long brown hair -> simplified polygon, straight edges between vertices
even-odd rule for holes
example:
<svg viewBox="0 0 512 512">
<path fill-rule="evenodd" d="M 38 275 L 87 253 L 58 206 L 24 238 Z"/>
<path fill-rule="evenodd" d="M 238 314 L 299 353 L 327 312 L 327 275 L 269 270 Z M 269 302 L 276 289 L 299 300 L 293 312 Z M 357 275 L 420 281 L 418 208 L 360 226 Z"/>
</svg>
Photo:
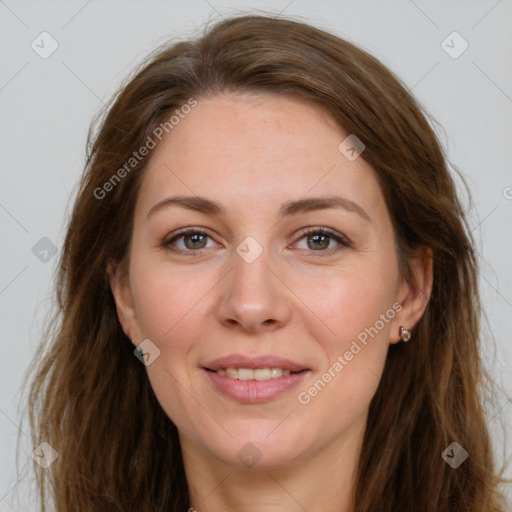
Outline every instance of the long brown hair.
<svg viewBox="0 0 512 512">
<path fill-rule="evenodd" d="M 57 511 L 185 511 L 190 506 L 177 429 L 157 402 L 143 365 L 134 357 L 133 346 L 120 327 L 108 282 L 107 261 L 125 261 L 131 237 L 135 200 L 149 156 L 118 172 L 168 117 L 189 102 L 225 91 L 244 92 L 254 91 L 295 96 L 327 110 L 343 130 L 357 136 L 367 147 L 361 155 L 376 171 L 394 227 L 401 272 L 410 277 L 409 260 L 419 246 L 430 246 L 434 255 L 434 286 L 426 312 L 414 329 L 411 343 L 391 345 L 380 384 L 371 403 L 353 497 L 356 512 L 496 512 L 504 510 L 483 408 L 484 393 L 489 383 L 479 355 L 480 306 L 477 285 L 477 263 L 470 232 L 440 145 L 424 111 L 396 76 L 368 53 L 331 34 L 291 19 L 250 15 L 220 21 L 197 39 L 166 45 L 141 66 L 115 96 L 90 133 L 87 162 L 68 225 L 56 283 L 58 308 L 35 360 L 28 402 L 34 447 L 46 440 L 60 456 L 47 470 L 35 464 L 43 510 L 52 502 Z M 440 455 L 455 440 L 470 454 L 461 466 L 453 470 Z"/>
</svg>

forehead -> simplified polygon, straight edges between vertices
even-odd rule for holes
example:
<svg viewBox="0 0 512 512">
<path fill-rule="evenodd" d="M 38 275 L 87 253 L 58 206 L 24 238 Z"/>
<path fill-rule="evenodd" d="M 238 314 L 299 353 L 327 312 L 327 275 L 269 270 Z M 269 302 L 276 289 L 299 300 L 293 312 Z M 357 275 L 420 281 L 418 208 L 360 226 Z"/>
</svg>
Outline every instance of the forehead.
<svg viewBox="0 0 512 512">
<path fill-rule="evenodd" d="M 340 143 L 348 136 L 323 109 L 291 97 L 263 94 L 220 94 L 207 99 L 199 98 L 197 106 L 181 118 L 153 152 L 146 170 L 140 194 L 140 201 L 146 209 L 167 195 L 179 194 L 208 196 L 220 202 L 245 207 L 258 205 L 263 208 L 262 197 L 268 206 L 308 195 L 332 194 L 338 192 L 362 203 L 363 207 L 382 206 L 382 197 L 373 169 L 361 158 L 351 161 L 339 149 Z"/>
</svg>

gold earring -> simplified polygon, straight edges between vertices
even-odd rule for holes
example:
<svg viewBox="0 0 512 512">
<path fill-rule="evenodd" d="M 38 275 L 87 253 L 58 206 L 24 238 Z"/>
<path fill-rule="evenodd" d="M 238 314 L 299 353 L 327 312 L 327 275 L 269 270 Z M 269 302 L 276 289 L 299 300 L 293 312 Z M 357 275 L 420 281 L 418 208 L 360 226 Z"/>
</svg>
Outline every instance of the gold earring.
<svg viewBox="0 0 512 512">
<path fill-rule="evenodd" d="M 402 341 L 407 342 L 410 340 L 411 336 L 411 330 L 404 327 L 405 326 L 400 326 L 400 336 L 402 340 Z"/>
</svg>

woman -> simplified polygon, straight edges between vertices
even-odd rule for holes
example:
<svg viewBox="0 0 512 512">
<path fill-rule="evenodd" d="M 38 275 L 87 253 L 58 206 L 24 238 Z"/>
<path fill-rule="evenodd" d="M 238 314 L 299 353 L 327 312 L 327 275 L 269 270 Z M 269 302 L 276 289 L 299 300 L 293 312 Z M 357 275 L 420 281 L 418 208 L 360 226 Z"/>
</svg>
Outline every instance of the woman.
<svg viewBox="0 0 512 512">
<path fill-rule="evenodd" d="M 222 21 L 197 39 L 161 48 L 118 93 L 93 138 L 85 172 L 68 227 L 58 279 L 59 314 L 47 353 L 39 364 L 31 387 L 30 408 L 35 447 L 46 441 L 58 455 L 39 475 L 42 503 L 49 503 L 48 488 L 57 511 L 171 511 L 265 510 L 495 512 L 503 510 L 482 404 L 486 376 L 479 357 L 479 305 L 473 244 L 442 150 L 420 107 L 394 75 L 369 54 L 328 33 L 295 21 L 261 16 L 243 16 Z"/>
</svg>

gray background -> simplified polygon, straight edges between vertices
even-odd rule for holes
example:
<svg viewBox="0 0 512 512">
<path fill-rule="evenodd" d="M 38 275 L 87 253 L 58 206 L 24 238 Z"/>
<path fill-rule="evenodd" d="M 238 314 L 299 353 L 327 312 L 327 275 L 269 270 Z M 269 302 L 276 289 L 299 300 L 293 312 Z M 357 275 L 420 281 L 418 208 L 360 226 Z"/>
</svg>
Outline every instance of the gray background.
<svg viewBox="0 0 512 512">
<path fill-rule="evenodd" d="M 236 2 L 219 0 L 165 1 L 87 1 L 47 2 L 0 0 L 0 49 L 2 60 L 0 79 L 0 123 L 1 157 L 0 216 L 2 243 L 0 274 L 0 309 L 2 333 L 2 357 L 0 361 L 0 510 L 35 510 L 32 475 L 26 473 L 32 449 L 20 387 L 25 380 L 24 373 L 38 343 L 45 317 L 52 303 L 51 284 L 57 258 L 51 251 L 54 243 L 58 251 L 63 239 L 64 219 L 84 163 L 86 134 L 92 117 L 116 89 L 125 75 L 154 47 L 170 38 L 189 37 L 208 20 L 257 9 L 297 17 L 332 31 L 370 51 L 398 74 L 443 128 L 437 130 L 451 162 L 465 174 L 476 203 L 469 216 L 481 259 L 480 285 L 488 322 L 482 325 L 486 335 L 483 356 L 499 386 L 495 404 L 489 405 L 489 422 L 500 461 L 504 451 L 511 457 L 510 439 L 505 444 L 502 424 L 512 426 L 512 362 L 512 273 L 511 269 L 512 163 L 512 0 L 452 1 L 403 0 L 385 1 L 284 0 L 272 2 Z M 45 60 L 31 48 L 32 41 L 42 46 L 40 34 L 45 30 L 58 42 L 58 49 Z M 18 477 L 15 459 L 18 428 L 23 431 Z M 442 47 L 442 42 L 456 30 L 470 46 L 456 59 L 465 42 L 451 36 Z M 44 49 L 50 49 L 50 40 L 45 38 Z M 512 466 L 509 462 L 507 475 L 512 478 Z"/>
</svg>

